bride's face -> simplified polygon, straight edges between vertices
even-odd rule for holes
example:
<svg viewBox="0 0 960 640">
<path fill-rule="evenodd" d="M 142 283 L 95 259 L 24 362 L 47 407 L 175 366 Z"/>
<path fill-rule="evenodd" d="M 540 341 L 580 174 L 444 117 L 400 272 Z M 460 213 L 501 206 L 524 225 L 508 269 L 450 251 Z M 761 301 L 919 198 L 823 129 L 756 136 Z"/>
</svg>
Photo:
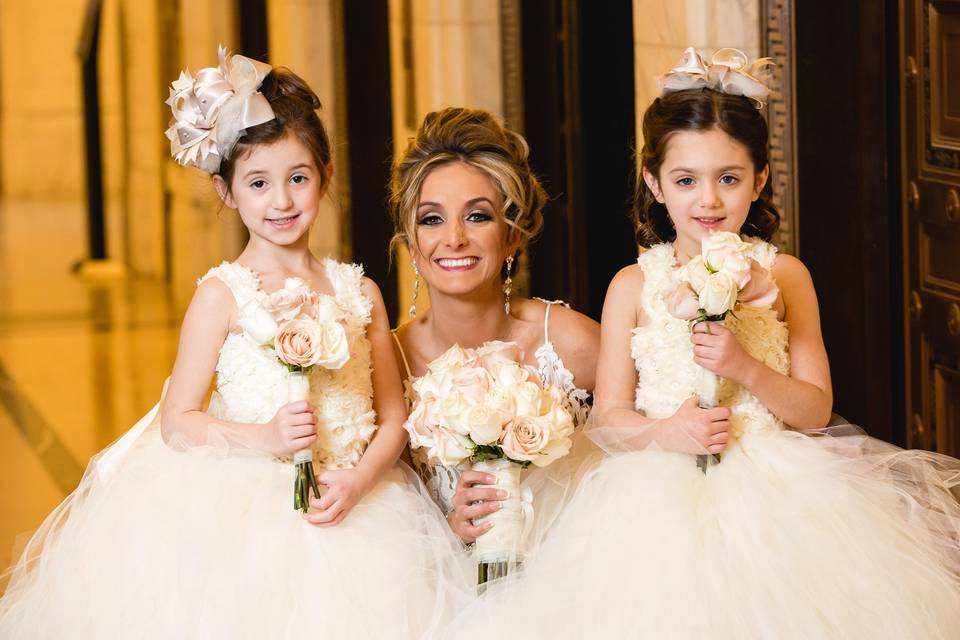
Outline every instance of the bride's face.
<svg viewBox="0 0 960 640">
<path fill-rule="evenodd" d="M 659 201 L 665 205 L 677 233 L 678 248 L 690 255 L 699 253 L 701 240 L 712 230 L 738 233 L 746 220 L 752 202 L 758 198 L 767 178 L 768 168 L 756 173 L 748 150 L 744 145 L 721 130 L 715 128 L 705 131 L 680 131 L 674 134 L 669 141 L 658 179 L 644 169 L 644 178 Z"/>
<path fill-rule="evenodd" d="M 508 253 L 509 228 L 501 214 L 503 198 L 493 181 L 481 170 L 459 161 L 434 168 L 424 180 L 415 214 L 416 244 L 410 250 L 420 272 L 432 294 L 462 295 L 483 291 L 487 288 L 500 286 L 501 268 Z"/>
</svg>

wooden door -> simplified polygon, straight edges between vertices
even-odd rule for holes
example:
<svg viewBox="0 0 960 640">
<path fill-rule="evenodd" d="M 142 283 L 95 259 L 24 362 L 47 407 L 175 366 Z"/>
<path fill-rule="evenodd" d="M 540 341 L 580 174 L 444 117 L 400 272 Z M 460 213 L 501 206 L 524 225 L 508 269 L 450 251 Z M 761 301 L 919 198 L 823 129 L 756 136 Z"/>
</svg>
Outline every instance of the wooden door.
<svg viewBox="0 0 960 640">
<path fill-rule="evenodd" d="M 933 450 L 960 457 L 960 0 L 900 0 L 901 47 L 900 54 L 901 83 L 902 199 L 906 393 L 907 446 Z"/>
</svg>

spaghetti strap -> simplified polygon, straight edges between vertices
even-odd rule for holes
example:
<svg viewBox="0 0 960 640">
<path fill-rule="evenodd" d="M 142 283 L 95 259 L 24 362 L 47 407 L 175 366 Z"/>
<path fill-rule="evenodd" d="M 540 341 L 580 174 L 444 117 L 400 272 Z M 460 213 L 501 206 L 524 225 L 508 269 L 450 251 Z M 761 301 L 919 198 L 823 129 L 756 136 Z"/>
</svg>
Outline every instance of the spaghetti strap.
<svg viewBox="0 0 960 640">
<path fill-rule="evenodd" d="M 409 365 L 408 361 L 401 343 L 397 335 L 396 334 L 396 330 L 391 330 L 390 333 L 394 340 L 397 346 L 400 353 L 406 374 L 406 378 L 412 378 L 412 374 Z"/>
</svg>

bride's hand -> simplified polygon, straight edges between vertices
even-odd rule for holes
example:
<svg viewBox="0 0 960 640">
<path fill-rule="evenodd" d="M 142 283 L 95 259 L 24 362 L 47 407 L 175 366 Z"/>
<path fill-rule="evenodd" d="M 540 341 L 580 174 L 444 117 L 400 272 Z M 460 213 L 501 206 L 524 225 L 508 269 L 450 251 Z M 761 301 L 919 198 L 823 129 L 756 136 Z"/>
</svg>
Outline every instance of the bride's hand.
<svg viewBox="0 0 960 640">
<path fill-rule="evenodd" d="M 465 470 L 461 474 L 453 500 L 454 509 L 447 515 L 447 521 L 452 531 L 466 544 L 470 544 L 494 525 L 490 522 L 485 522 L 475 526 L 473 520 L 490 514 L 498 510 L 502 507 L 500 500 L 506 497 L 505 491 L 490 487 L 475 487 L 474 485 L 493 484 L 496 480 L 495 476 L 472 470 Z"/>
<path fill-rule="evenodd" d="M 260 448 L 269 453 L 276 455 L 287 455 L 310 447 L 316 439 L 316 417 L 307 401 L 296 401 L 288 404 L 280 408 L 270 422 L 266 423 Z"/>
<path fill-rule="evenodd" d="M 316 475 L 317 483 L 328 488 L 322 497 L 313 496 L 310 500 L 311 511 L 304 515 L 304 519 L 312 524 L 323 527 L 337 525 L 348 515 L 350 511 L 369 491 L 372 486 L 371 480 L 363 470 L 357 468 L 337 470 L 326 470 Z"/>
<path fill-rule="evenodd" d="M 726 326 L 713 322 L 699 322 L 694 326 L 691 338 L 693 345 L 693 358 L 695 363 L 720 376 L 742 384 L 751 367 L 759 363 L 743 349 L 736 337 Z"/>
<path fill-rule="evenodd" d="M 655 440 L 658 445 L 669 451 L 697 454 L 721 454 L 728 444 L 730 424 L 730 410 L 726 407 L 718 407 L 710 409 L 699 408 L 699 397 L 693 396 L 685 401 L 673 416 L 660 422 Z"/>
</svg>

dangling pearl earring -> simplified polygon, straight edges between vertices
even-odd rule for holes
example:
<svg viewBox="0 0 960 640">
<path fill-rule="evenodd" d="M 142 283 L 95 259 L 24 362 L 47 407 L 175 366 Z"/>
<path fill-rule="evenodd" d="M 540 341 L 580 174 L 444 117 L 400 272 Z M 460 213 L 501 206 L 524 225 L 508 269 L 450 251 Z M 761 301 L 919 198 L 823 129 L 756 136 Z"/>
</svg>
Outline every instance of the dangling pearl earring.
<svg viewBox="0 0 960 640">
<path fill-rule="evenodd" d="M 505 297 L 504 310 L 509 316 L 510 310 L 510 299 L 512 288 L 512 279 L 511 272 L 514 259 L 513 255 L 506 258 L 506 278 L 503 284 L 503 290 Z"/>
<path fill-rule="evenodd" d="M 420 285 L 420 274 L 416 263 L 414 260 L 412 263 L 413 270 L 415 274 L 415 279 L 413 289 L 412 303 L 408 311 L 409 318 L 415 318 L 417 313 L 416 301 L 418 297 Z"/>
</svg>

